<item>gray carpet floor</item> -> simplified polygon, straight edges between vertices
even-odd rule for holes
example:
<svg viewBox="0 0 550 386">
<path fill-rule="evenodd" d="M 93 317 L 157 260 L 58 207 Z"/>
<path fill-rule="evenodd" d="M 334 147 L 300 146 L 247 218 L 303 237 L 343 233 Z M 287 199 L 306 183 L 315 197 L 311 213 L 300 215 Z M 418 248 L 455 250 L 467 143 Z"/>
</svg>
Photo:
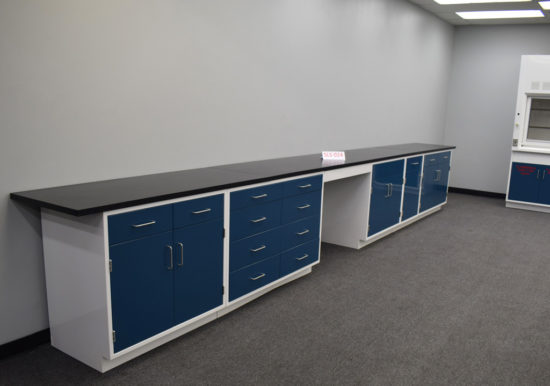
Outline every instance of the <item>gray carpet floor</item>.
<svg viewBox="0 0 550 386">
<path fill-rule="evenodd" d="M 101 374 L 47 345 L 0 360 L 0 384 L 117 384 L 147 385 L 156 384 L 283 385 L 325 384 L 406 385 L 550 385 L 550 214 L 506 209 L 503 200 L 450 193 L 448 204 L 443 210 L 361 250 L 353 250 L 323 243 L 321 261 L 311 274 L 280 288 L 228 315 L 146 354 L 105 374 Z"/>
</svg>

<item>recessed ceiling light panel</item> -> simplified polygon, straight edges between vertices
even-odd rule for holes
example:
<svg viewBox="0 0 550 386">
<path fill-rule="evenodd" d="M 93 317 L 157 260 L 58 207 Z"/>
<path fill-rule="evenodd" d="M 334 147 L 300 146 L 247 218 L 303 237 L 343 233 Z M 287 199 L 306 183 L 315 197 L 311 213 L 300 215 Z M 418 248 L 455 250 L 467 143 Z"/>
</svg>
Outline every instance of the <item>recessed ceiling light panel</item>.
<svg viewBox="0 0 550 386">
<path fill-rule="evenodd" d="M 540 1 L 539 4 L 542 8 L 546 10 L 550 10 L 550 1 Z"/>
<path fill-rule="evenodd" d="M 532 0 L 433 0 L 437 3 L 442 5 L 463 4 L 468 4 L 487 3 L 494 3 L 515 2 L 527 2 Z"/>
<path fill-rule="evenodd" d="M 499 11 L 483 11 L 461 12 L 456 12 L 457 15 L 464 19 L 500 19 L 523 18 L 529 18 L 544 17 L 544 13 L 539 10 L 503 10 Z"/>
</svg>

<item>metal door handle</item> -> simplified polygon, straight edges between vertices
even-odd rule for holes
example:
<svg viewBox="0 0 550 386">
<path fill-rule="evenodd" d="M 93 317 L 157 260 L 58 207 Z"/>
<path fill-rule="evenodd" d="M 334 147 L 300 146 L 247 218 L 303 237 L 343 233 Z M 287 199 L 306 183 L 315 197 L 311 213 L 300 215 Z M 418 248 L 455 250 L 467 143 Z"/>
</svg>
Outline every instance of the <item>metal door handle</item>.
<svg viewBox="0 0 550 386">
<path fill-rule="evenodd" d="M 308 188 L 312 186 L 311 184 L 305 184 L 307 185 L 303 185 L 299 186 L 300 189 L 304 189 Z"/>
<path fill-rule="evenodd" d="M 209 212 L 213 209 L 209 208 L 207 208 L 202 210 L 196 211 L 191 212 L 194 214 L 200 214 Z"/>
<path fill-rule="evenodd" d="M 254 199 L 257 199 L 264 198 L 268 196 L 269 195 L 265 193 L 260 195 L 254 196 L 250 196 Z"/>
<path fill-rule="evenodd" d="M 260 274 L 259 276 L 252 278 L 249 279 L 255 281 L 266 276 L 266 274 L 264 273 Z"/>
<path fill-rule="evenodd" d="M 296 258 L 297 261 L 300 261 L 305 259 L 309 257 L 308 253 L 307 255 L 306 253 L 305 255 L 299 258 Z"/>
<path fill-rule="evenodd" d="M 301 232 L 297 232 L 296 235 L 300 235 L 298 236 L 304 235 L 310 232 L 310 231 L 311 230 L 307 229 Z"/>
<path fill-rule="evenodd" d="M 537 169 L 537 179 L 540 179 L 540 169 Z"/>
<path fill-rule="evenodd" d="M 250 249 L 251 252 L 258 252 L 264 249 L 266 249 L 266 247 L 267 246 L 263 245 L 262 246 L 255 249 Z"/>
<path fill-rule="evenodd" d="M 183 254 L 183 243 L 179 242 L 177 243 L 180 247 L 180 264 L 179 262 L 178 266 L 183 266 L 184 259 Z"/>
<path fill-rule="evenodd" d="M 152 220 L 152 221 L 145 223 L 140 224 L 136 224 L 132 225 L 132 227 L 137 228 L 139 228 L 152 225 L 156 223 L 156 221 Z"/>
<path fill-rule="evenodd" d="M 170 253 L 170 267 L 169 265 L 168 270 L 172 270 L 173 268 L 173 247 L 170 245 L 165 246 L 169 249 Z"/>
<path fill-rule="evenodd" d="M 392 196 L 392 192 L 393 188 L 392 187 L 392 183 L 388 183 L 390 184 L 386 184 L 387 190 L 385 197 L 386 198 L 388 198 Z"/>
<path fill-rule="evenodd" d="M 299 206 L 296 208 L 302 210 L 310 207 L 312 206 L 309 204 L 305 204 L 307 205 Z"/>
<path fill-rule="evenodd" d="M 249 220 L 253 223 L 257 223 L 267 220 L 267 217 L 263 217 L 253 220 Z"/>
</svg>

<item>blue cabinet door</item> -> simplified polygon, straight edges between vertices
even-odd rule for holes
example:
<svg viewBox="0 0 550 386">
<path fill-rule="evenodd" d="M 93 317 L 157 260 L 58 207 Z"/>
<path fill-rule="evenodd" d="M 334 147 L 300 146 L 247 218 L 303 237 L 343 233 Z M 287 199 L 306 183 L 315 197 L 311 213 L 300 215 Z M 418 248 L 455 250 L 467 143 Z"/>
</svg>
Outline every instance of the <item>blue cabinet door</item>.
<svg viewBox="0 0 550 386">
<path fill-rule="evenodd" d="M 538 199 L 538 202 L 542 204 L 550 205 L 550 166 L 545 165 L 541 165 L 539 169 L 541 170 L 538 173 L 540 179 Z"/>
<path fill-rule="evenodd" d="M 433 154 L 425 156 L 424 163 L 421 194 L 421 203 L 420 210 L 421 212 L 427 210 L 445 202 L 447 197 L 447 191 L 450 168 L 450 152 L 444 152 L 446 153 Z"/>
<path fill-rule="evenodd" d="M 434 205 L 438 205 L 444 203 L 447 197 L 447 191 L 448 183 L 450 168 L 450 155 L 444 155 L 449 153 L 444 153 L 440 155 L 440 160 L 438 165 L 435 171 L 434 201 Z"/>
<path fill-rule="evenodd" d="M 536 177 L 540 176 L 539 165 L 535 164 L 519 163 L 514 162 L 512 165 L 509 190 L 508 195 L 508 199 L 517 201 L 538 202 L 539 196 L 539 179 Z"/>
<path fill-rule="evenodd" d="M 420 184 L 422 165 L 422 156 L 409 158 L 406 165 L 406 172 L 404 192 L 403 213 L 402 218 L 403 220 L 412 217 L 418 213 L 418 207 L 420 188 Z"/>
<path fill-rule="evenodd" d="M 114 245 L 109 248 L 112 264 L 112 271 L 110 275 L 112 316 L 113 329 L 117 335 L 114 344 L 114 353 L 122 350 L 169 328 L 173 326 L 173 272 L 170 259 L 170 248 L 172 244 L 172 231 Z"/>
<path fill-rule="evenodd" d="M 422 212 L 435 206 L 436 185 L 435 181 L 437 177 L 436 169 L 437 165 L 429 165 L 425 163 L 423 170 L 420 211 Z"/>
<path fill-rule="evenodd" d="M 213 220 L 174 231 L 174 303 L 175 323 L 177 324 L 197 316 L 222 304 L 223 298 L 223 218 Z"/>
<path fill-rule="evenodd" d="M 404 160 L 400 160 L 373 165 L 370 208 L 369 215 L 369 224 L 368 237 L 398 223 L 400 219 L 401 203 L 401 197 L 403 186 L 403 176 Z"/>
</svg>

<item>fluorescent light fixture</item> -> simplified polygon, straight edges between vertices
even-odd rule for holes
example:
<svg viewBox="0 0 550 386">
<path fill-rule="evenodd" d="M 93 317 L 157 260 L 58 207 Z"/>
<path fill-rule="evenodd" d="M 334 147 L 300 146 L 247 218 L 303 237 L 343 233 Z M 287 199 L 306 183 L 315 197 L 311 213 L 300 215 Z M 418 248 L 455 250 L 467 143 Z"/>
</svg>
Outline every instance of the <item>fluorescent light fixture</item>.
<svg viewBox="0 0 550 386">
<path fill-rule="evenodd" d="M 503 10 L 499 11 L 482 11 L 460 12 L 456 12 L 457 15 L 464 19 L 498 19 L 521 18 L 527 18 L 544 17 L 544 13 L 540 10 Z"/>
<path fill-rule="evenodd" d="M 495 3 L 514 2 L 527 2 L 532 0 L 433 0 L 437 3 L 442 5 L 463 4 L 489 3 Z"/>
<path fill-rule="evenodd" d="M 539 4 L 542 8 L 546 10 L 550 10 L 550 1 L 540 1 Z"/>
</svg>

